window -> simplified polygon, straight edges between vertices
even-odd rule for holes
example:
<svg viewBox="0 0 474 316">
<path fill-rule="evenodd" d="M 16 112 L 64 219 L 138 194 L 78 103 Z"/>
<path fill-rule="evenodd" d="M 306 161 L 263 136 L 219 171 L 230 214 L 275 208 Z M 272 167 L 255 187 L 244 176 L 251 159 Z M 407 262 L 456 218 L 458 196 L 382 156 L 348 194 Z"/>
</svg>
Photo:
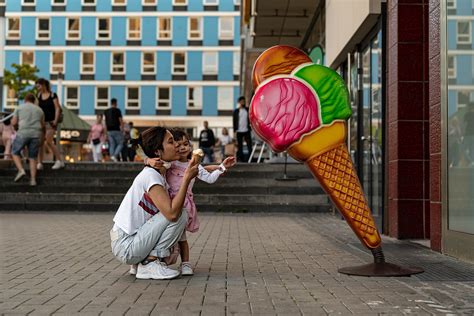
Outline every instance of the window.
<svg viewBox="0 0 474 316">
<path fill-rule="evenodd" d="M 193 109 L 198 109 L 202 108 L 202 87 L 188 87 L 188 108 Z"/>
<path fill-rule="evenodd" d="M 158 39 L 167 40 L 171 39 L 171 18 L 166 17 L 161 17 L 159 18 L 158 19 L 158 24 L 157 22 L 158 28 L 158 33 L 157 31 L 158 37 Z"/>
<path fill-rule="evenodd" d="M 51 57 L 51 73 L 56 74 L 60 73 L 64 73 L 64 52 L 52 52 Z"/>
<path fill-rule="evenodd" d="M 78 18 L 68 18 L 67 23 L 67 28 L 68 26 L 67 32 L 67 36 L 66 34 L 67 39 L 72 40 L 76 40 L 80 39 L 80 19 Z"/>
<path fill-rule="evenodd" d="M 203 52 L 203 74 L 217 74 L 218 62 L 218 56 L 217 52 Z"/>
<path fill-rule="evenodd" d="M 142 0 L 142 5 L 146 6 L 155 5 L 157 4 L 157 0 Z"/>
<path fill-rule="evenodd" d="M 233 103 L 234 105 L 233 98 L 233 87 L 218 87 L 218 98 L 217 102 L 218 106 L 218 110 L 233 110 Z"/>
<path fill-rule="evenodd" d="M 169 87 L 158 87 L 157 95 L 158 97 L 157 105 L 157 109 L 170 108 L 171 96 L 171 88 Z"/>
<path fill-rule="evenodd" d="M 456 60 L 455 56 L 448 56 L 447 60 L 448 68 L 448 79 L 456 79 Z"/>
<path fill-rule="evenodd" d="M 204 0 L 204 5 L 208 5 L 217 6 L 219 2 L 218 0 Z"/>
<path fill-rule="evenodd" d="M 239 75 L 240 73 L 240 52 L 238 51 L 233 53 L 233 74 L 235 75 Z"/>
<path fill-rule="evenodd" d="M 186 56 L 184 52 L 177 52 L 173 53 L 173 66 L 172 73 L 175 74 L 186 74 Z"/>
<path fill-rule="evenodd" d="M 124 74 L 125 72 L 125 56 L 123 52 L 113 52 L 112 55 L 112 74 Z"/>
<path fill-rule="evenodd" d="M 26 64 L 33 66 L 35 61 L 34 58 L 34 52 L 30 51 L 23 51 L 21 54 L 21 64 L 25 65 Z"/>
<path fill-rule="evenodd" d="M 19 39 L 20 37 L 20 18 L 8 18 L 7 22 L 8 24 L 7 39 Z"/>
<path fill-rule="evenodd" d="M 199 17 L 191 17 L 190 19 L 189 17 L 188 30 L 188 39 L 193 40 L 197 40 L 202 39 L 202 19 Z"/>
<path fill-rule="evenodd" d="M 155 72 L 155 53 L 153 52 L 143 52 L 142 55 L 142 73 L 145 74 L 154 74 Z"/>
<path fill-rule="evenodd" d="M 234 0 L 234 5 L 239 6 L 241 5 L 241 0 Z"/>
<path fill-rule="evenodd" d="M 6 94 L 6 101 L 5 108 L 15 108 L 17 105 L 18 107 L 18 99 L 15 90 L 13 89 L 8 88 L 8 86 L 5 87 L 7 91 Z"/>
<path fill-rule="evenodd" d="M 457 24 L 457 43 L 460 44 L 471 44 L 472 41 L 471 36 L 471 22 L 469 21 L 458 21 Z"/>
<path fill-rule="evenodd" d="M 60 5 L 65 6 L 66 4 L 66 0 L 52 0 L 52 5 Z"/>
<path fill-rule="evenodd" d="M 46 18 L 39 18 L 41 19 L 37 19 L 37 39 L 40 40 L 49 40 L 50 38 L 50 20 Z"/>
<path fill-rule="evenodd" d="M 177 6 L 182 5 L 187 5 L 187 0 L 173 0 L 173 5 Z"/>
<path fill-rule="evenodd" d="M 65 87 L 65 106 L 70 109 L 78 109 L 79 107 L 79 88 L 76 86 L 69 86 Z"/>
<path fill-rule="evenodd" d="M 97 87 L 96 90 L 96 108 L 99 109 L 104 109 L 108 108 L 109 92 L 109 91 L 108 87 Z"/>
<path fill-rule="evenodd" d="M 96 0 L 82 0 L 82 5 L 88 6 L 92 6 L 96 5 Z"/>
<path fill-rule="evenodd" d="M 22 5 L 27 6 L 34 6 L 36 3 L 36 1 L 34 0 L 22 0 Z"/>
<path fill-rule="evenodd" d="M 219 19 L 219 39 L 233 39 L 234 33 L 233 28 L 233 24 L 234 22 L 232 17 L 222 17 L 220 18 Z"/>
<path fill-rule="evenodd" d="M 131 109 L 138 109 L 139 107 L 140 98 L 139 87 L 127 87 L 127 95 L 126 108 Z"/>
<path fill-rule="evenodd" d="M 457 4 L 455 3 L 458 1 L 454 0 L 447 0 L 447 9 L 456 9 Z"/>
<path fill-rule="evenodd" d="M 129 18 L 128 19 L 128 30 L 127 39 L 132 40 L 139 40 L 141 37 L 141 19 L 138 17 L 131 17 Z"/>
<path fill-rule="evenodd" d="M 99 17 L 98 22 L 97 39 L 101 40 L 105 40 L 110 39 L 110 19 L 108 18 L 100 18 Z"/>
<path fill-rule="evenodd" d="M 81 57 L 81 73 L 84 74 L 93 74 L 94 72 L 94 53 L 92 52 L 82 52 Z"/>
<path fill-rule="evenodd" d="M 125 6 L 127 2 L 126 0 L 112 0 L 112 5 L 118 5 Z"/>
</svg>

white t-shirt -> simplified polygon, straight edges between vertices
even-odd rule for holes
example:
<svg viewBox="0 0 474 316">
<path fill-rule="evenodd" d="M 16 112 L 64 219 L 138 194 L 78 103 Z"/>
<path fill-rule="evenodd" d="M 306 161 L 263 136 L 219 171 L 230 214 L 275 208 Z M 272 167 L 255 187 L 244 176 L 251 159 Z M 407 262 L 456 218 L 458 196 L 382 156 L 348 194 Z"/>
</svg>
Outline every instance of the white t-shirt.
<svg viewBox="0 0 474 316">
<path fill-rule="evenodd" d="M 168 193 L 168 185 L 164 177 L 156 170 L 152 168 L 146 167 L 136 176 L 132 185 L 126 194 L 113 220 L 116 226 L 123 230 L 127 234 L 131 235 L 135 234 L 140 227 L 153 216 L 159 212 L 158 208 L 156 207 L 148 194 L 149 190 L 155 185 L 161 185 Z"/>
<path fill-rule="evenodd" d="M 246 109 L 242 108 L 240 108 L 239 111 L 239 123 L 237 132 L 248 132 L 248 113 Z"/>
<path fill-rule="evenodd" d="M 224 146 L 232 142 L 232 137 L 229 135 L 223 135 L 219 137 L 220 140 L 222 145 Z"/>
</svg>

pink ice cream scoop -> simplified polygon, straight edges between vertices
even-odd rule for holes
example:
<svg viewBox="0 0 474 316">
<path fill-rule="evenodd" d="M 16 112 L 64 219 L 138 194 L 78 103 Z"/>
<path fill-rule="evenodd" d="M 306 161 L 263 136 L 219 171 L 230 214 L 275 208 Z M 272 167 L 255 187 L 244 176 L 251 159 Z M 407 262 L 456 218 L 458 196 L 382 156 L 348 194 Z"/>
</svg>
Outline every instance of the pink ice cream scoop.
<svg viewBox="0 0 474 316">
<path fill-rule="evenodd" d="M 254 130 L 262 139 L 266 141 L 275 152 L 280 152 L 285 150 L 291 145 L 299 140 L 301 136 L 317 128 L 320 124 L 320 120 L 318 112 L 319 106 L 319 100 L 313 89 L 304 83 L 299 79 L 292 77 L 278 77 L 265 83 L 258 88 L 252 100 L 249 113 L 251 125 Z"/>
</svg>

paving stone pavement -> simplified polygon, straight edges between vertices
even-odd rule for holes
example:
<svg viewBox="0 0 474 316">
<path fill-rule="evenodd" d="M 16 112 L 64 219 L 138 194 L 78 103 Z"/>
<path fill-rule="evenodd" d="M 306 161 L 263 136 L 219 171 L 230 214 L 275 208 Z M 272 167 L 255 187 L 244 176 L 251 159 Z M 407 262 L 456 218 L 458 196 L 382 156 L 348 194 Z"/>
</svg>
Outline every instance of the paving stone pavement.
<svg viewBox="0 0 474 316">
<path fill-rule="evenodd" d="M 338 267 L 362 264 L 370 261 L 371 257 L 360 245 L 343 220 L 329 214 L 201 214 L 201 230 L 197 233 L 189 235 L 192 262 L 196 265 L 194 276 L 168 281 L 137 280 L 128 274 L 128 269 L 112 257 L 108 233 L 112 222 L 113 213 L 0 213 L 1 296 L 0 314 L 59 315 L 83 314 L 88 315 L 343 315 L 355 314 L 360 315 L 447 315 L 474 314 L 474 265 L 433 252 L 423 247 L 395 240 L 383 238 L 387 258 L 396 263 L 422 266 L 428 271 L 412 278 L 371 278 L 346 276 L 337 272 Z"/>
</svg>

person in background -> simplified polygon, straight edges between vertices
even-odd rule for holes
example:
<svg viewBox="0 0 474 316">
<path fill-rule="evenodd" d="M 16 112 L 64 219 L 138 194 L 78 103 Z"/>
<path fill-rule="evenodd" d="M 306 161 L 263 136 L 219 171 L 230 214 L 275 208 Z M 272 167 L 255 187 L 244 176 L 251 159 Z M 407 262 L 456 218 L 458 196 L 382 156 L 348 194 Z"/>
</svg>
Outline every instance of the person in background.
<svg viewBox="0 0 474 316">
<path fill-rule="evenodd" d="M 11 119 L 8 119 L 3 122 L 2 126 L 1 137 L 3 142 L 4 148 L 4 159 L 7 160 L 11 159 L 11 153 L 13 138 L 15 131 L 13 125 L 12 123 L 11 125 Z"/>
<path fill-rule="evenodd" d="M 474 167 L 474 102 L 473 102 L 468 105 L 467 113 L 464 116 L 464 124 L 465 128 L 464 133 L 464 137 L 463 139 L 466 149 L 465 151 L 468 152 L 468 156 L 470 164 L 469 167 Z"/>
<path fill-rule="evenodd" d="M 105 140 L 105 129 L 102 122 L 103 114 L 97 114 L 96 118 L 96 122 L 91 128 L 90 132 L 88 136 L 87 142 L 91 144 L 92 151 L 93 157 L 94 162 L 102 161 L 103 157 L 102 156 L 102 146 Z"/>
<path fill-rule="evenodd" d="M 51 91 L 50 82 L 43 78 L 41 78 L 36 81 L 36 87 L 38 91 L 38 102 L 39 106 L 43 111 L 46 124 L 46 132 L 43 145 L 40 149 L 39 152 L 37 170 L 43 170 L 43 161 L 44 149 L 46 148 L 53 153 L 55 159 L 56 159 L 52 169 L 56 170 L 57 169 L 64 168 L 65 165 L 61 158 L 59 150 L 54 142 L 54 137 L 62 111 L 59 103 L 57 94 Z"/>
<path fill-rule="evenodd" d="M 26 173 L 22 165 L 21 158 L 21 152 L 26 146 L 28 149 L 28 155 L 30 171 L 30 186 L 36 186 L 37 161 L 38 151 L 46 133 L 45 118 L 44 112 L 38 106 L 34 104 L 36 100 L 34 94 L 27 94 L 24 99 L 24 103 L 15 111 L 12 121 L 12 125 L 18 125 L 18 129 L 12 148 L 12 157 L 18 172 L 14 180 L 16 182 L 20 180 Z"/>
<path fill-rule="evenodd" d="M 225 146 L 233 143 L 233 138 L 230 136 L 228 131 L 227 128 L 223 128 L 222 130 L 222 134 L 219 138 L 219 140 L 218 142 L 221 148 L 222 159 L 223 161 L 226 157 Z"/>
<path fill-rule="evenodd" d="M 112 97 L 111 102 L 111 107 L 104 112 L 106 125 L 106 135 L 108 135 L 109 146 L 109 150 L 110 156 L 112 161 L 117 161 L 122 149 L 123 143 L 123 135 L 122 137 L 123 124 L 122 113 L 117 107 L 117 99 Z"/>
<path fill-rule="evenodd" d="M 199 146 L 203 151 L 205 155 L 203 163 L 211 163 L 214 161 L 213 156 L 213 152 L 216 141 L 214 135 L 213 131 L 208 127 L 208 122 L 204 120 L 203 125 L 204 123 L 204 128 L 201 132 L 199 138 Z"/>
<path fill-rule="evenodd" d="M 251 126 L 250 128 L 249 116 L 247 108 L 245 104 L 245 99 L 242 95 L 238 100 L 238 109 L 234 110 L 233 117 L 233 126 L 235 137 L 238 143 L 237 160 L 243 162 L 248 160 L 248 157 L 244 157 L 243 148 L 243 141 L 245 140 L 247 147 L 249 156 L 252 151 Z"/>
<path fill-rule="evenodd" d="M 129 122 L 130 132 L 130 139 L 128 144 L 129 150 L 129 161 L 133 162 L 135 160 L 136 150 L 136 143 L 139 138 L 140 135 L 138 129 L 135 128 L 133 124 L 133 122 Z"/>
<path fill-rule="evenodd" d="M 121 154 L 121 160 L 125 162 L 127 161 L 131 161 L 129 159 L 129 144 L 131 139 L 130 134 L 130 128 L 129 123 L 124 123 L 122 132 L 123 138 L 123 144 Z"/>
</svg>

